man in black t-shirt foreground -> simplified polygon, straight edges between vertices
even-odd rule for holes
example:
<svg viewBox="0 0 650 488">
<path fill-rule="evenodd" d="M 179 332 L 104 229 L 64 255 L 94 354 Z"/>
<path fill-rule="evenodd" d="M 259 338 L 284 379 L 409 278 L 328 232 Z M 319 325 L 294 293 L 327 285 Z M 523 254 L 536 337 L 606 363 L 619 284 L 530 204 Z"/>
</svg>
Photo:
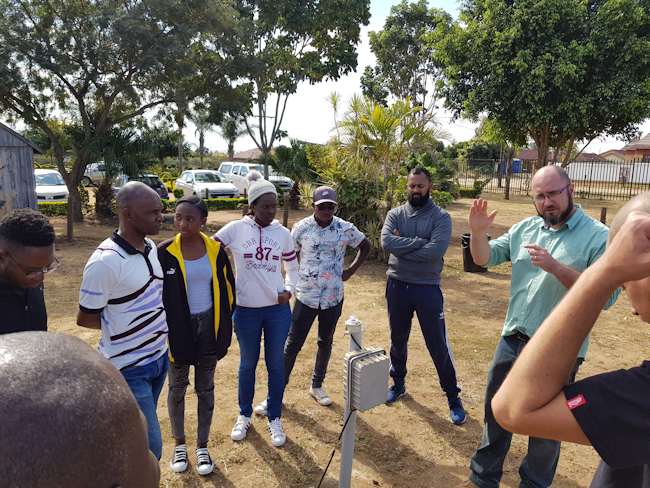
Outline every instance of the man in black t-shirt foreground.
<svg viewBox="0 0 650 488">
<path fill-rule="evenodd" d="M 515 433 L 594 446 L 602 459 L 591 485 L 592 488 L 650 488 L 650 360 L 638 367 L 601 374 L 567 385 L 566 381 L 574 365 L 580 347 L 594 325 L 606 301 L 619 286 L 623 286 L 632 304 L 632 313 L 650 323 L 650 191 L 629 201 L 620 211 L 612 223 L 606 252 L 593 266 L 587 269 L 545 321 L 525 348 L 491 403 L 495 417 L 501 427 Z"/>
<path fill-rule="evenodd" d="M 47 331 L 47 318 L 43 293 L 43 283 L 44 275 L 56 269 L 59 265 L 54 255 L 55 231 L 47 217 L 30 209 L 17 209 L 4 216 L 0 221 L 0 317 L 0 334 L 34 330 Z"/>
</svg>

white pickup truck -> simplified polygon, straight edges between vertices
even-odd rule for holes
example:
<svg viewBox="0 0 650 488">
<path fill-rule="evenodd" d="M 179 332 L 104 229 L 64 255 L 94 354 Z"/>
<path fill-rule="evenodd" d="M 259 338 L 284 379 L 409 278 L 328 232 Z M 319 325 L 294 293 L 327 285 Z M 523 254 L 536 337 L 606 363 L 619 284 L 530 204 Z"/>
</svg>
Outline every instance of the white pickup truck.
<svg viewBox="0 0 650 488">
<path fill-rule="evenodd" d="M 225 161 L 219 167 L 218 172 L 225 176 L 227 180 L 236 186 L 241 196 L 248 190 L 248 182 L 246 179 L 247 174 L 252 170 L 256 170 L 264 175 L 264 169 L 263 165 L 255 163 L 248 163 Z M 269 167 L 269 181 L 279 186 L 285 194 L 289 192 L 293 186 L 294 182 L 286 176 L 276 173 Z"/>
<path fill-rule="evenodd" d="M 82 178 L 82 184 L 86 187 L 92 184 L 99 184 L 104 177 L 105 168 L 104 161 L 99 161 L 101 162 L 88 164 Z"/>
</svg>

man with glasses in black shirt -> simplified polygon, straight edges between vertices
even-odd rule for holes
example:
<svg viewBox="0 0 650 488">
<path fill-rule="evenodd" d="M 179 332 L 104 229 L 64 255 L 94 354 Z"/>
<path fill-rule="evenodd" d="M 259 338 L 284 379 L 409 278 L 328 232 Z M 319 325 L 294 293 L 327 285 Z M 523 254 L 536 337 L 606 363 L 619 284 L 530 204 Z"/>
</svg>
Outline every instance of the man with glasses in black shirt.
<svg viewBox="0 0 650 488">
<path fill-rule="evenodd" d="M 43 281 L 46 274 L 58 268 L 59 264 L 54 255 L 54 245 L 55 233 L 52 225 L 47 217 L 30 209 L 17 209 L 7 214 L 0 221 L 0 313 L 3 317 L 0 321 L 0 334 L 24 331 L 38 330 L 47 331 L 47 317 L 43 292 Z"/>
</svg>

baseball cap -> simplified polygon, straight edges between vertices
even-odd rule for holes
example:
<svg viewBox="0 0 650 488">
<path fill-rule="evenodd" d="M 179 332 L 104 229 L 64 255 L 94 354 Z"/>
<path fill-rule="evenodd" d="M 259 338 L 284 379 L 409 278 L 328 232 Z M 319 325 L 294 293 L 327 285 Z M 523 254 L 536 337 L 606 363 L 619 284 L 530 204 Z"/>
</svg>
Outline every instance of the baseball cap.
<svg viewBox="0 0 650 488">
<path fill-rule="evenodd" d="M 314 205 L 318 205 L 322 203 L 329 202 L 336 204 L 336 193 L 334 189 L 330 187 L 326 186 L 322 186 L 317 188 L 314 192 L 314 196 L 313 197 L 314 201 Z"/>
</svg>

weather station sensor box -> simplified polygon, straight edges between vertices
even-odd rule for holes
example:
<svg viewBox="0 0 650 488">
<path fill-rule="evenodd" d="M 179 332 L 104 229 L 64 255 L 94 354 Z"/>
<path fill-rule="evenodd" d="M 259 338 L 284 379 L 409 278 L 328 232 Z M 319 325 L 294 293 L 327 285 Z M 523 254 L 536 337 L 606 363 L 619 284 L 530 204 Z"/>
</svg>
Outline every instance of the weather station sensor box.
<svg viewBox="0 0 650 488">
<path fill-rule="evenodd" d="M 384 349 L 369 347 L 362 349 L 348 352 L 344 359 L 344 399 L 351 410 L 366 411 L 383 404 L 387 401 L 390 361 L 386 354 Z"/>
</svg>

